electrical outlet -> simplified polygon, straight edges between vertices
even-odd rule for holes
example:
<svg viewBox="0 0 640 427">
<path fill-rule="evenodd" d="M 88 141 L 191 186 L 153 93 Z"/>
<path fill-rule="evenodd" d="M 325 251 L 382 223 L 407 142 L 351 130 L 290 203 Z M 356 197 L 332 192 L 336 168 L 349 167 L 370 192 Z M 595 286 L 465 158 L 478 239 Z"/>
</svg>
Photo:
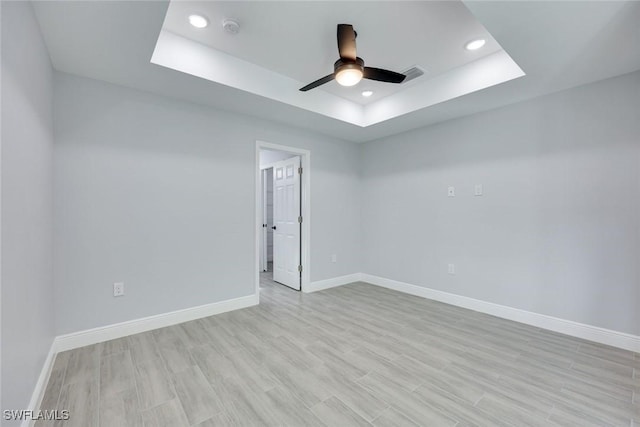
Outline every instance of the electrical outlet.
<svg viewBox="0 0 640 427">
<path fill-rule="evenodd" d="M 448 274 L 453 275 L 455 275 L 455 264 L 448 264 Z"/>
<path fill-rule="evenodd" d="M 449 185 L 447 193 L 448 197 L 455 197 L 455 187 Z"/>
<path fill-rule="evenodd" d="M 337 261 L 337 256 L 336 254 L 332 254 L 331 258 L 331 262 L 334 263 L 338 262 Z"/>
<path fill-rule="evenodd" d="M 475 190 L 474 195 L 477 196 L 482 196 L 483 192 L 483 188 L 482 184 L 476 184 L 475 186 Z"/>
<path fill-rule="evenodd" d="M 124 283 L 120 282 L 118 282 L 113 284 L 113 293 L 114 297 L 124 296 Z"/>
</svg>

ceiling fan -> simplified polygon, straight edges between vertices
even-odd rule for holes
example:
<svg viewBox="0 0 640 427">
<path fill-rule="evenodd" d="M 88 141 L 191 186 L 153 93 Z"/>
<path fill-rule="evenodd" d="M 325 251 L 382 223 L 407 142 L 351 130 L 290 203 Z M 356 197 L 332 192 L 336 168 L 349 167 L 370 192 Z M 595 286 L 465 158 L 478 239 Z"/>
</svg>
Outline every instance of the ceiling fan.
<svg viewBox="0 0 640 427">
<path fill-rule="evenodd" d="M 334 72 L 303 87 L 299 90 L 304 92 L 317 87 L 334 79 L 342 86 L 352 86 L 358 83 L 362 78 L 391 83 L 400 83 L 407 77 L 403 74 L 378 68 L 366 67 L 362 58 L 356 57 L 356 40 L 357 34 L 354 30 L 352 25 L 346 24 L 338 24 L 337 29 L 337 39 L 340 58 L 334 63 Z"/>
</svg>

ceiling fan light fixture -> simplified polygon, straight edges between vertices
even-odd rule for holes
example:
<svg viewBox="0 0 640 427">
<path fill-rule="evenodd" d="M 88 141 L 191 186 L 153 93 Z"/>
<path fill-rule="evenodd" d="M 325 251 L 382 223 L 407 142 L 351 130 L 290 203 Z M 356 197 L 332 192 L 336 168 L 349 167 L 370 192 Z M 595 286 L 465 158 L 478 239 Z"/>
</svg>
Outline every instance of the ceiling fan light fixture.
<svg viewBox="0 0 640 427">
<path fill-rule="evenodd" d="M 360 82 L 363 78 L 366 79 L 391 83 L 400 83 L 406 79 L 406 75 L 387 70 L 373 67 L 366 67 L 363 59 L 356 56 L 356 46 L 355 41 L 357 34 L 351 24 L 338 24 L 337 31 L 338 50 L 340 57 L 334 64 L 334 72 L 319 79 L 299 89 L 300 91 L 305 92 L 334 80 L 339 84 L 346 87 L 353 86 Z"/>
<path fill-rule="evenodd" d="M 335 76 L 335 80 L 341 85 L 347 87 L 353 86 L 360 82 L 364 75 L 364 61 L 360 58 L 356 58 L 355 61 L 351 60 L 344 60 L 341 58 L 334 64 Z"/>
<path fill-rule="evenodd" d="M 208 26 L 208 19 L 205 17 L 201 15 L 195 14 L 191 14 L 193 15 L 189 15 L 188 20 L 191 25 L 196 28 L 200 29 L 204 28 Z"/>
<path fill-rule="evenodd" d="M 471 51 L 476 50 L 481 48 L 486 44 L 486 40 L 482 39 L 476 39 L 469 42 L 465 45 L 465 49 Z"/>
<path fill-rule="evenodd" d="M 354 86 L 362 80 L 363 74 L 362 70 L 358 68 L 345 67 L 337 71 L 335 78 L 338 83 L 343 86 L 347 87 Z"/>
</svg>

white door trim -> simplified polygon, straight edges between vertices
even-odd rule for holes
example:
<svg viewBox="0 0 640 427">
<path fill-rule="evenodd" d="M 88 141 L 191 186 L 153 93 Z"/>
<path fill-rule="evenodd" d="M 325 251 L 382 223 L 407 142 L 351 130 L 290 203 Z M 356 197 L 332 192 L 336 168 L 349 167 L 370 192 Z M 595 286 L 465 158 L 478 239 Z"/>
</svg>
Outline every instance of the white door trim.
<svg viewBox="0 0 640 427">
<path fill-rule="evenodd" d="M 261 189 L 261 197 L 262 219 L 263 224 L 267 224 L 267 179 L 266 175 L 267 173 L 267 169 L 260 169 Z M 260 264 L 259 268 L 261 272 L 265 272 L 268 264 L 267 254 L 268 242 L 268 235 L 267 228 L 263 226 L 262 231 L 260 237 L 261 241 L 261 245 Z"/>
<path fill-rule="evenodd" d="M 266 176 L 268 169 L 272 169 L 276 163 L 268 163 L 270 164 L 260 165 L 260 169 L 261 191 L 261 215 L 264 223 L 267 223 L 266 204 L 266 195 L 267 189 L 266 180 L 267 182 Z M 261 247 L 260 264 L 259 268 L 260 272 L 265 272 L 268 264 L 268 229 L 262 227 L 262 234 L 260 235 L 261 243 Z"/>
<path fill-rule="evenodd" d="M 310 150 L 270 143 L 265 141 L 257 140 L 255 154 L 255 204 L 256 208 L 254 226 L 255 252 L 255 284 L 256 294 L 259 295 L 260 249 L 261 240 L 260 235 L 262 227 L 261 187 L 260 160 L 260 150 L 265 149 L 282 151 L 300 156 L 303 172 L 301 177 L 302 199 L 302 212 L 303 220 L 302 227 L 301 244 L 302 248 L 301 255 L 301 263 L 303 267 L 301 279 L 301 291 L 310 286 L 310 228 L 311 221 L 310 194 L 311 190 L 310 179 L 310 158 L 311 154 Z"/>
</svg>

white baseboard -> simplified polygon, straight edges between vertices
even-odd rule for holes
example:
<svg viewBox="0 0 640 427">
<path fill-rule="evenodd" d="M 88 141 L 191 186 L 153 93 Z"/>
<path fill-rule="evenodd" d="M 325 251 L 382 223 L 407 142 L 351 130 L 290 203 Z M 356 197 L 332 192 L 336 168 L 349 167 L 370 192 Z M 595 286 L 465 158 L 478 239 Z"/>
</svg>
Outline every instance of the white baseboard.
<svg viewBox="0 0 640 427">
<path fill-rule="evenodd" d="M 367 274 L 361 274 L 361 280 L 368 283 L 409 294 L 465 308 L 510 320 L 572 336 L 640 353 L 640 336 L 630 334 L 589 325 L 528 311 L 440 291 Z"/>
<path fill-rule="evenodd" d="M 309 293 L 360 281 L 405 293 L 469 309 L 545 329 L 588 340 L 640 353 L 640 336 L 615 331 L 501 305 L 393 280 L 362 273 L 355 273 L 349 275 L 313 282 L 302 291 Z M 53 342 L 38 379 L 28 409 L 37 410 L 40 405 L 49 379 L 56 353 L 134 334 L 256 305 L 259 303 L 259 294 L 247 296 L 134 320 L 59 336 Z M 23 421 L 20 427 L 31 427 L 31 421 Z"/>
<path fill-rule="evenodd" d="M 54 352 L 59 352 L 94 344 L 143 332 L 226 312 L 253 306 L 259 304 L 259 294 L 255 294 L 247 296 L 175 311 L 119 323 L 58 336 L 54 342 Z"/>
<path fill-rule="evenodd" d="M 363 280 L 362 279 L 362 273 L 354 273 L 352 274 L 346 275 L 324 280 L 312 282 L 308 285 L 301 290 L 306 293 L 310 293 L 339 286 Z"/>
<path fill-rule="evenodd" d="M 55 339 L 51 345 L 37 381 L 30 401 L 27 410 L 31 410 L 35 411 L 40 407 L 52 370 L 56 355 L 55 346 Z M 30 420 L 26 419 L 21 422 L 21 427 L 30 427 L 35 424 L 35 420 Z"/>
</svg>

